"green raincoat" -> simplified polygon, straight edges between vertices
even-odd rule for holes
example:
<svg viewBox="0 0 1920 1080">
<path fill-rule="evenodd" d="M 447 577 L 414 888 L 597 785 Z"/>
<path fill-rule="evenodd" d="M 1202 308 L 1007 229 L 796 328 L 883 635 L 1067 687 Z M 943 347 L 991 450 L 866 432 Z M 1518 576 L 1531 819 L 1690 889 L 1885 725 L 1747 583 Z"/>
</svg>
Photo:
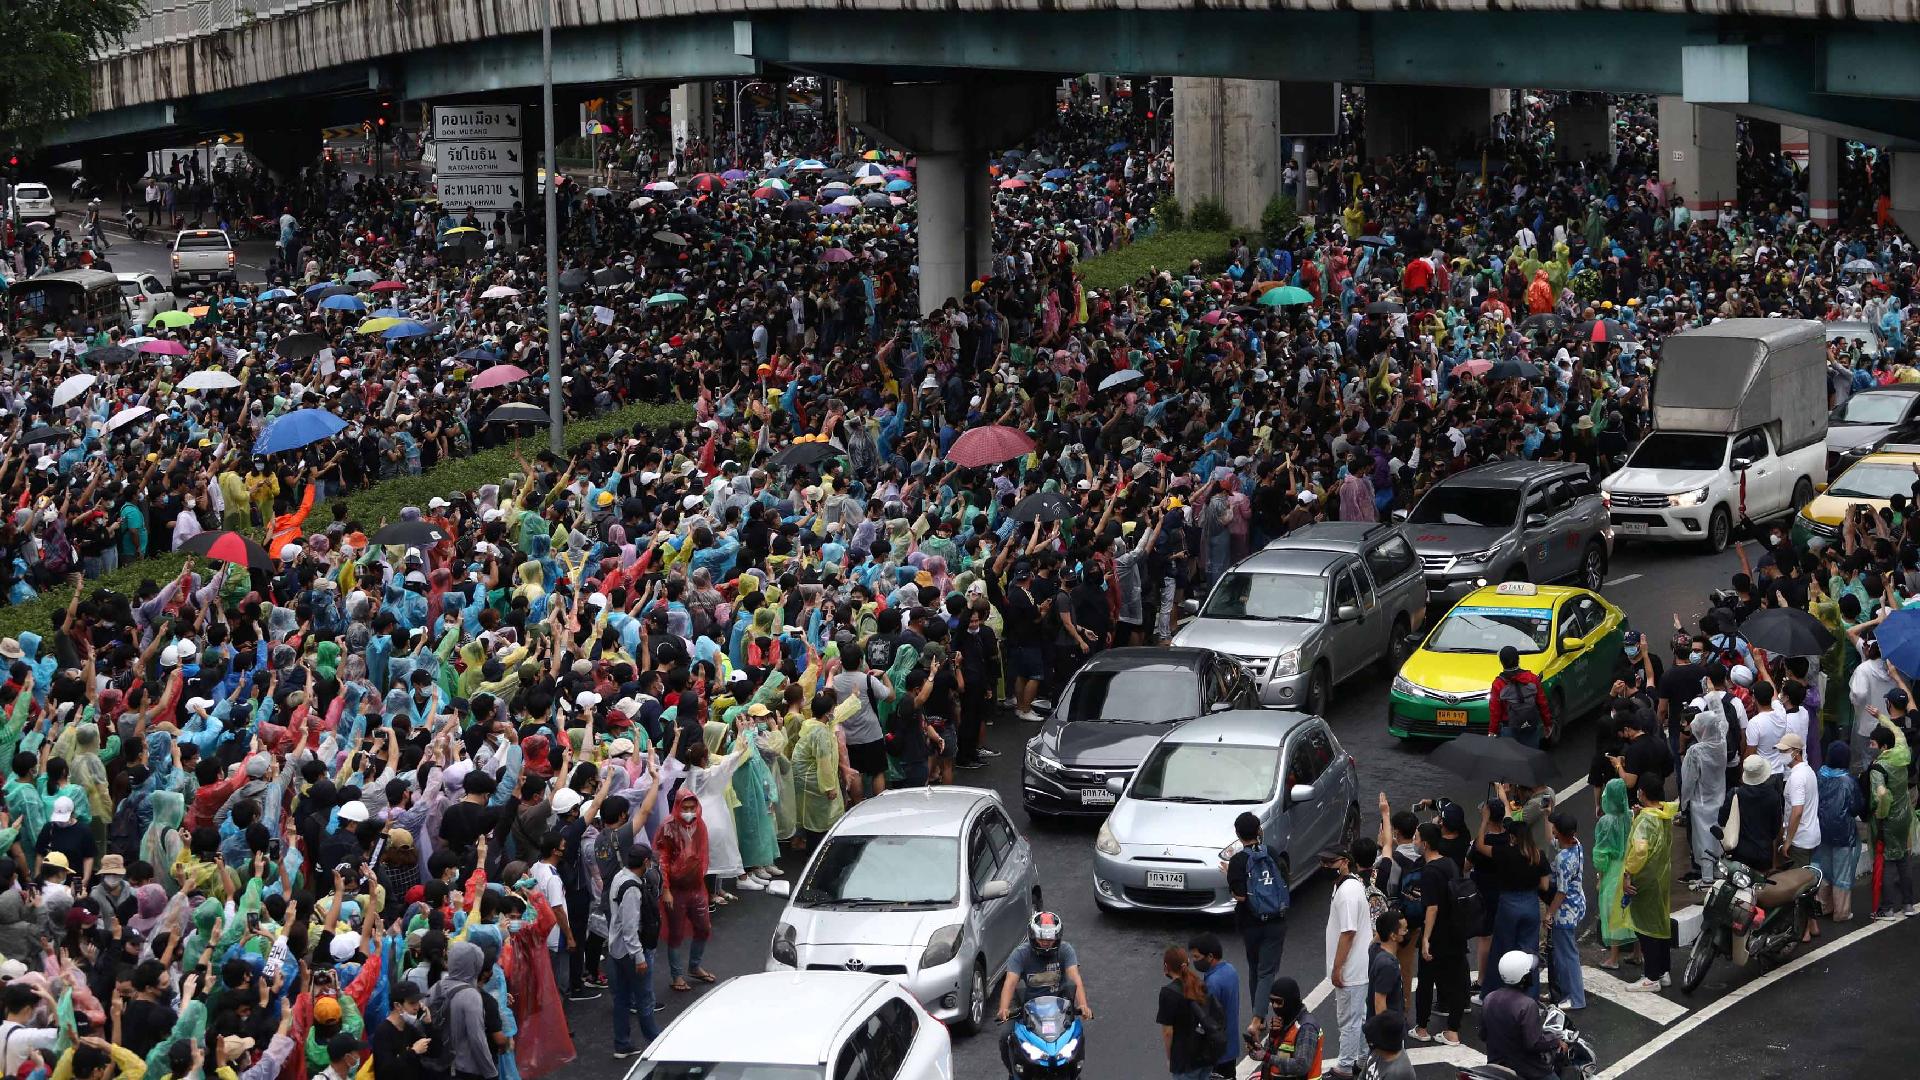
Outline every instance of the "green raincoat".
<svg viewBox="0 0 1920 1080">
<path fill-rule="evenodd" d="M 1626 923 L 1620 899 L 1624 859 L 1632 820 L 1626 783 L 1617 777 L 1607 782 L 1602 792 L 1602 814 L 1596 822 L 1592 852 L 1597 888 L 1600 941 L 1607 946 L 1626 944 L 1634 940 L 1633 930 Z"/>
<path fill-rule="evenodd" d="M 1878 723 L 1893 732 L 1895 745 L 1880 753 L 1869 770 L 1872 795 L 1873 835 L 1884 847 L 1884 859 L 1893 863 L 1905 858 L 1910 852 L 1914 817 L 1913 804 L 1906 780 L 1911 760 L 1911 749 L 1900 729 L 1883 718 Z"/>
</svg>

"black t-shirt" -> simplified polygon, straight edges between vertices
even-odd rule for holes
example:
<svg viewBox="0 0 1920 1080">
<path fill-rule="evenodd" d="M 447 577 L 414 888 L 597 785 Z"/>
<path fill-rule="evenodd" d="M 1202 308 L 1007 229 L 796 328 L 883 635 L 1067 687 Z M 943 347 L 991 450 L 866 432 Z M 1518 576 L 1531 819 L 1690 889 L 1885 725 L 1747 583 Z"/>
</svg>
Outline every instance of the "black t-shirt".
<svg viewBox="0 0 1920 1080">
<path fill-rule="evenodd" d="M 1648 774 L 1666 778 L 1673 774 L 1673 760 L 1670 748 L 1665 739 L 1657 735 L 1644 733 L 1628 743 L 1622 755 L 1624 771 L 1637 776 Z"/>
<path fill-rule="evenodd" d="M 1453 923 L 1451 890 L 1454 882 L 1460 880 L 1461 870 L 1450 857 L 1428 860 L 1423 865 L 1421 879 L 1422 895 L 1426 905 L 1426 911 L 1433 913 L 1433 934 L 1427 950 L 1437 955 L 1446 952 L 1456 952 L 1464 947 L 1464 942 Z"/>
<path fill-rule="evenodd" d="M 491 833 L 498 823 L 498 808 L 468 802 L 463 799 L 447 809 L 443 816 L 440 833 L 447 850 L 459 852 L 471 849 L 481 836 Z"/>
<path fill-rule="evenodd" d="M 1186 998 L 1177 985 L 1170 981 L 1161 986 L 1155 1022 L 1172 1029 L 1171 1043 L 1168 1049 L 1168 1069 L 1175 1074 L 1184 1074 L 1213 1064 L 1202 1056 L 1198 1031 L 1199 1015 L 1205 1004 Z"/>
<path fill-rule="evenodd" d="M 1404 998 L 1403 974 L 1396 956 L 1377 941 L 1372 944 L 1369 960 L 1367 1011 L 1368 1016 L 1375 1015 L 1375 995 L 1383 996 L 1390 1010 L 1399 1011 Z"/>
<path fill-rule="evenodd" d="M 1537 857 L 1530 860 L 1510 838 L 1503 837 L 1503 843 L 1490 843 L 1495 837 L 1489 836 L 1489 852 L 1486 856 L 1475 852 L 1472 857 L 1477 869 L 1484 869 L 1487 875 L 1486 879 L 1500 892 L 1538 892 L 1540 879 L 1545 873 L 1545 866 Z"/>
<path fill-rule="evenodd" d="M 925 763 L 928 753 L 928 744 L 922 722 L 923 716 L 920 710 L 904 698 L 898 702 L 888 722 L 886 730 L 886 744 L 888 753 L 907 766 Z"/>
<path fill-rule="evenodd" d="M 1702 666 L 1689 663 L 1677 663 L 1658 679 L 1658 697 L 1667 703 L 1669 723 L 1678 724 L 1683 716 L 1689 716 L 1688 703 L 1702 694 L 1701 688 L 1704 671 Z"/>
</svg>

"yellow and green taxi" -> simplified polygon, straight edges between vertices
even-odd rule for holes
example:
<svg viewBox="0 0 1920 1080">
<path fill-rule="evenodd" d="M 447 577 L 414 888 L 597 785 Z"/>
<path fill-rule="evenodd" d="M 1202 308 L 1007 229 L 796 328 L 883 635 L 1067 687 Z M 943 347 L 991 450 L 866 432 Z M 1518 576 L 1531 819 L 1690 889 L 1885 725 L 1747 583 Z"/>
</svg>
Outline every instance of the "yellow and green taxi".
<svg viewBox="0 0 1920 1080">
<path fill-rule="evenodd" d="M 1856 459 L 1795 515 L 1791 529 L 1791 539 L 1799 548 L 1816 550 L 1840 541 L 1841 529 L 1848 506 L 1864 504 L 1878 511 L 1888 506 L 1893 495 L 1911 495 L 1916 481 L 1920 480 L 1915 468 L 1920 465 L 1920 445 L 1898 444 L 1874 451 Z"/>
<path fill-rule="evenodd" d="M 1623 666 L 1622 637 L 1627 625 L 1624 613 L 1597 593 L 1584 588 L 1511 582 L 1481 587 L 1465 596 L 1433 625 L 1418 648 L 1408 657 L 1391 685 L 1388 707 L 1388 733 L 1400 738 L 1448 739 L 1463 733 L 1487 731 L 1490 686 L 1500 672 L 1499 651 L 1509 644 L 1519 650 L 1521 667 L 1541 676 L 1552 719 L 1543 741 L 1554 742 L 1569 719 L 1601 706 Z"/>
</svg>

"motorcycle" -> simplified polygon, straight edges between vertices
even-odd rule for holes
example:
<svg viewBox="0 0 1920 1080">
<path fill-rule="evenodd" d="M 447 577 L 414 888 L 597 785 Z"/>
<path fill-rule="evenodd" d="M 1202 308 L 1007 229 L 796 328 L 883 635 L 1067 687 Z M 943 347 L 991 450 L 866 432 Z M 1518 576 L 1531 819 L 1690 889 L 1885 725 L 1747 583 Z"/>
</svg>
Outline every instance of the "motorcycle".
<svg viewBox="0 0 1920 1080">
<path fill-rule="evenodd" d="M 1822 877 L 1817 868 L 1790 869 L 1769 877 L 1740 862 L 1721 856 L 1715 860 L 1714 881 L 1704 900 L 1701 928 L 1680 981 L 1683 992 L 1690 994 L 1700 986 L 1716 956 L 1725 956 L 1742 966 L 1755 962 L 1764 972 L 1786 959 L 1799 945 L 1816 910 Z"/>
<path fill-rule="evenodd" d="M 1012 1026 L 1002 1044 L 1003 1061 L 1012 1080 L 1073 1080 L 1081 1076 L 1084 1063 L 1083 1028 L 1076 1008 L 1070 1000 L 1056 996 L 1042 996 L 1030 999 L 1010 1022 Z"/>
<path fill-rule="evenodd" d="M 131 240 L 138 242 L 145 240 L 148 233 L 148 228 L 142 221 L 134 209 L 128 208 L 123 210 L 122 223 Z"/>
<path fill-rule="evenodd" d="M 1557 1006 L 1546 1006 L 1542 1020 L 1542 1030 L 1561 1041 L 1562 1047 L 1555 1055 L 1552 1066 L 1557 1077 L 1590 1080 L 1600 1073 L 1597 1057 L 1590 1042 L 1577 1030 L 1568 1027 L 1566 1016 Z M 1519 1074 L 1508 1067 L 1488 1063 L 1458 1069 L 1457 1080 L 1519 1080 Z"/>
</svg>

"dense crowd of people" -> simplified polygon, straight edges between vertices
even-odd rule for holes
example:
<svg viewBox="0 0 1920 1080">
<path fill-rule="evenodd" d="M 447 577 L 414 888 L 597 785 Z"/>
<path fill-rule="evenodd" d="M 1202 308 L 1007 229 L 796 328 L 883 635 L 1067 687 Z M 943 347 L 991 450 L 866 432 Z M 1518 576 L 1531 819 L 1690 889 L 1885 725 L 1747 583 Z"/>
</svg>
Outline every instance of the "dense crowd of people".
<svg viewBox="0 0 1920 1080">
<path fill-rule="evenodd" d="M 1014 746 L 1007 732 L 1094 650 L 1168 640 L 1181 602 L 1262 543 L 1317 519 L 1376 521 L 1464 467 L 1523 457 L 1616 467 L 1648 424 L 1648 380 L 1663 335 L 1724 316 L 1863 317 L 1881 349 L 1833 348 L 1835 391 L 1916 378 L 1905 333 L 1915 271 L 1905 239 L 1875 221 L 1872 155 L 1850 155 L 1843 222 L 1813 226 L 1783 159 L 1748 148 L 1741 205 L 1701 221 L 1656 179 L 1649 140 L 1626 138 L 1617 164 L 1558 162 L 1538 98 L 1511 121 L 1491 166 L 1429 152 L 1378 162 L 1338 139 L 1299 178 L 1311 197 L 1299 224 L 1236 238 L 1215 265 L 1168 266 L 1111 289 L 1087 286 L 1081 261 L 1149 234 L 1172 175 L 1143 121 L 1076 98 L 1056 125 L 998 161 L 994 271 L 920 318 L 910 162 L 878 149 L 789 158 L 768 147 L 627 190 L 562 186 L 563 399 L 575 419 L 636 403 L 680 403 L 686 418 L 519 457 L 513 473 L 403 509 L 398 522 L 358 520 L 341 496 L 501 445 L 530 429 L 486 419 L 502 404 L 544 398 L 543 258 L 517 214 L 489 220 L 432 202 L 416 174 L 354 179 L 327 169 L 247 195 L 278 210 L 272 289 L 217 287 L 184 325 L 113 329 L 21 325 L 2 373 L 0 584 L 10 605 L 63 597 L 46 626 L 2 641 L 0 951 L 10 1071 L 33 1058 L 62 1078 L 233 1069 L 237 1075 L 540 1077 L 575 1054 L 564 1005 L 611 989 L 616 1054 L 656 1034 L 654 995 L 714 982 L 703 949 L 742 894 L 784 890 L 781 849 L 814 845 L 851 805 L 893 786 L 941 783 Z M 1676 792 L 1698 822 L 1717 791 L 1771 866 L 1766 818 L 1796 825 L 1780 857 L 1831 865 L 1834 918 L 1846 918 L 1847 852 L 1823 849 L 1814 802 L 1746 794 L 1780 775 L 1787 798 L 1857 775 L 1893 881 L 1906 882 L 1906 689 L 1883 694 L 1891 723 L 1858 727 L 1871 657 L 1875 605 L 1902 606 L 1920 530 L 1898 514 L 1820 555 L 1775 543 L 1739 592 L 1745 603 L 1802 605 L 1835 628 L 1840 655 L 1713 666 L 1715 625 L 1661 666 L 1651 647 L 1614 707 L 1591 845 L 1531 791 L 1486 809 L 1474 833 L 1458 807 L 1425 822 L 1383 814 L 1382 836 L 1334 859 L 1336 872 L 1426 883 L 1473 873 L 1490 899 L 1485 930 L 1436 919 L 1443 903 L 1355 924 L 1350 901 L 1327 955 L 1377 990 L 1337 996 L 1329 1076 L 1380 1066 L 1406 1038 L 1459 1039 L 1472 940 L 1490 1001 L 1510 952 L 1572 954 L 1593 877 L 1600 942 L 1662 983 Z M 1249 999 L 1262 1076 L 1317 1075 L 1321 1030 L 1284 976 Z M 86 578 L 200 544 L 209 553 L 126 593 L 87 590 Z M 1025 447 L 980 466 L 948 459 L 961 435 L 991 424 L 1026 435 Z M 1218 942 L 1165 961 L 1180 994 L 1220 992 Z M 1744 761 L 1701 693 L 1740 696 Z M 342 425 L 270 452 L 316 408 Z M 422 529 L 408 542 L 376 541 L 393 524 Z"/>
</svg>

